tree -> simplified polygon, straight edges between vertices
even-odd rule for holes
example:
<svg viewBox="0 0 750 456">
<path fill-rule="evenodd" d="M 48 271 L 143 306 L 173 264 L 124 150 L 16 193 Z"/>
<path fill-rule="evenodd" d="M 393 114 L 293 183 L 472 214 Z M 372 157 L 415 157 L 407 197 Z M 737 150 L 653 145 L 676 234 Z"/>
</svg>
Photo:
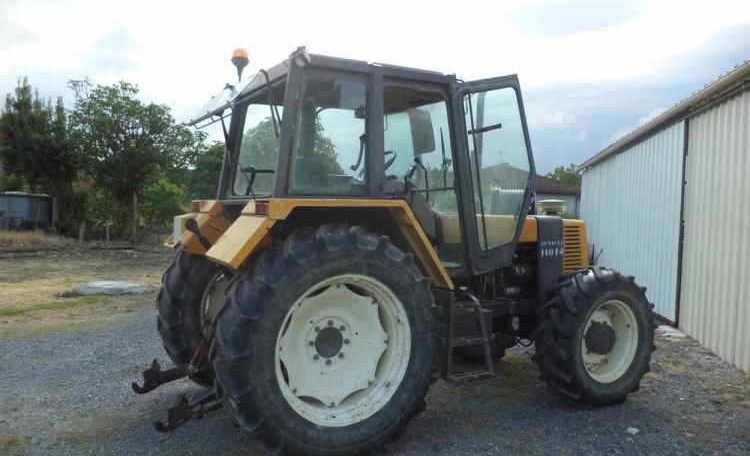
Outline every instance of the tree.
<svg viewBox="0 0 750 456">
<path fill-rule="evenodd" d="M 98 187 L 108 190 L 116 204 L 115 226 L 122 235 L 129 226 L 133 242 L 137 241 L 138 209 L 146 182 L 157 170 L 175 171 L 189 167 L 195 151 L 196 137 L 185 127 L 176 125 L 168 107 L 151 103 L 143 103 L 137 98 L 139 90 L 135 85 L 122 81 L 113 85 L 92 87 L 86 82 L 74 82 L 78 98 L 71 119 L 71 137 L 80 151 L 86 168 L 91 173 Z"/>
<path fill-rule="evenodd" d="M 49 193 L 57 199 L 61 232 L 68 233 L 75 230 L 75 221 L 70 215 L 76 212 L 71 189 L 76 176 L 79 157 L 69 138 L 66 112 L 61 97 L 54 104 L 49 100 L 42 100 L 25 78 L 18 83 L 14 92 L 6 96 L 5 107 L 0 117 L 0 156 L 6 176 L 15 176 L 16 182 L 12 182 L 12 187 L 26 188 L 32 191 Z M 18 180 L 24 181 L 20 186 Z"/>
<path fill-rule="evenodd" d="M 577 186 L 581 186 L 581 172 L 580 168 L 573 164 L 568 165 L 570 166 L 560 166 L 556 167 L 553 171 L 547 174 L 547 177 L 549 177 L 570 185 Z"/>
<path fill-rule="evenodd" d="M 183 204 L 184 194 L 182 189 L 176 184 L 169 180 L 164 173 L 157 173 L 152 176 L 146 184 L 144 189 L 143 210 L 144 219 L 147 226 L 154 228 L 164 228 L 169 226 L 174 215 L 185 211 Z"/>
<path fill-rule="evenodd" d="M 246 129 L 242 139 L 239 157 L 239 167 L 253 166 L 259 169 L 276 169 L 278 160 L 279 141 L 274 132 L 271 117 L 266 117 L 253 127 Z M 303 136 L 303 142 L 310 145 L 309 149 L 304 149 L 297 158 L 303 164 L 304 172 L 309 175 L 324 175 L 343 174 L 343 170 L 337 161 L 337 155 L 334 143 L 326 136 L 324 128 L 321 122 L 316 122 L 313 134 L 308 137 Z M 253 184 L 253 190 L 261 194 L 271 190 L 274 176 L 269 174 L 257 174 Z M 238 177 L 234 183 L 234 192 L 242 196 L 246 193 L 248 180 Z"/>
<path fill-rule="evenodd" d="M 223 143 L 215 142 L 204 149 L 194 160 L 194 168 L 190 171 L 188 180 L 187 191 L 190 199 L 209 199 L 215 197 L 222 168 L 225 147 Z"/>
</svg>

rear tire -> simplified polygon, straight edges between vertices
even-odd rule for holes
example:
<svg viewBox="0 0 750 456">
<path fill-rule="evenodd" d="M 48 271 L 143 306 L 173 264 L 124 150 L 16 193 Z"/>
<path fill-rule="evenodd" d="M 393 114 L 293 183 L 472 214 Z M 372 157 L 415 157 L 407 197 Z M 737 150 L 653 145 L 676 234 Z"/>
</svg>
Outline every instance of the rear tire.
<svg viewBox="0 0 750 456">
<path fill-rule="evenodd" d="M 551 298 L 538 312 L 539 324 L 534 359 L 540 369 L 541 377 L 552 390 L 574 401 L 592 405 L 603 405 L 623 402 L 628 394 L 637 390 L 643 375 L 648 372 L 651 354 L 654 349 L 654 324 L 653 305 L 647 301 L 644 288 L 638 287 L 632 277 L 625 277 L 613 270 L 599 267 L 593 267 L 575 273 L 571 278 L 562 284 L 558 294 Z"/>
<path fill-rule="evenodd" d="M 161 288 L 155 304 L 158 312 L 157 327 L 166 352 L 175 365 L 184 365 L 190 362 L 193 354 L 200 343 L 204 341 L 201 316 L 204 293 L 220 271 L 218 266 L 202 256 L 192 255 L 180 250 L 174 261 L 163 274 Z M 199 385 L 209 387 L 213 385 L 213 374 L 208 364 L 205 369 L 189 377 Z"/>
<path fill-rule="evenodd" d="M 234 421 L 247 431 L 260 431 L 260 435 L 283 452 L 304 455 L 333 455 L 354 454 L 377 449 L 402 430 L 413 415 L 422 410 L 432 374 L 433 344 L 430 309 L 433 301 L 429 280 L 423 276 L 410 255 L 401 251 L 386 238 L 355 227 L 324 225 L 315 230 L 308 228 L 295 231 L 281 244 L 273 245 L 260 254 L 252 267 L 245 268 L 230 286 L 224 312 L 218 317 L 216 338 L 211 350 L 211 358 L 219 387 Z M 358 322 L 346 309 L 376 303 L 374 324 Z M 373 330 L 379 335 L 378 343 L 382 344 L 383 329 L 387 348 L 373 356 L 368 345 L 359 343 Z M 374 377 L 366 376 L 363 385 L 348 378 L 358 376 L 361 369 L 349 366 L 361 365 L 362 359 L 374 359 Z M 339 356 L 321 342 L 325 330 L 332 341 L 338 338 Z M 341 298 L 341 308 L 334 294 L 345 288 L 353 296 Z M 331 398 L 336 394 L 342 396 L 328 404 L 319 398 Z M 305 306 L 319 297 L 312 309 Z M 288 354 L 295 349 L 302 355 Z M 340 365 L 342 370 L 328 371 Z M 370 312 L 371 307 L 356 312 Z M 343 328 L 337 336 L 335 328 Z M 295 366 L 289 359 L 299 360 Z"/>
</svg>

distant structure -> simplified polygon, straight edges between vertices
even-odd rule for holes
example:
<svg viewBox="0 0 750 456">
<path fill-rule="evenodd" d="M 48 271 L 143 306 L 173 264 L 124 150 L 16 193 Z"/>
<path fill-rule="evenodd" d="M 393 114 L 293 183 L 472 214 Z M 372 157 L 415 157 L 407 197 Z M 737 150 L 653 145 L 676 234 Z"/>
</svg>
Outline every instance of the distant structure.
<svg viewBox="0 0 750 456">
<path fill-rule="evenodd" d="M 554 208 L 553 210 L 556 214 L 574 218 L 579 217 L 580 195 L 580 187 L 568 184 L 552 178 L 537 175 L 534 179 L 534 183 L 536 194 L 536 208 L 538 213 L 550 212 L 550 208 Z"/>
<path fill-rule="evenodd" d="M 5 231 L 18 231 L 39 229 L 46 230 L 53 228 L 55 224 L 54 215 L 54 202 L 53 198 L 46 194 L 35 194 L 23 192 L 2 192 L 0 195 L 0 230 Z"/>
<path fill-rule="evenodd" d="M 750 339 L 746 330 L 750 325 L 750 260 L 750 201 L 748 197 L 750 168 L 750 61 L 737 67 L 670 109 L 615 142 L 583 163 L 581 214 L 587 224 L 589 239 L 600 253 L 600 262 L 636 277 L 648 290 L 648 296 L 659 314 L 736 366 L 750 373 Z"/>
</svg>

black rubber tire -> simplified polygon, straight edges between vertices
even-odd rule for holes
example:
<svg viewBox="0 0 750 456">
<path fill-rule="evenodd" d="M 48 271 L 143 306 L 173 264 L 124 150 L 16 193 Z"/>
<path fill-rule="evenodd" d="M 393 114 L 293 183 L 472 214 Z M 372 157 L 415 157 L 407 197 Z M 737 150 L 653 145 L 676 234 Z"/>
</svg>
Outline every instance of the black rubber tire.
<svg viewBox="0 0 750 456">
<path fill-rule="evenodd" d="M 219 387 L 224 393 L 225 403 L 237 425 L 248 431 L 260 431 L 259 435 L 281 452 L 296 455 L 334 455 L 355 454 L 378 449 L 401 431 L 413 415 L 424 409 L 424 398 L 431 382 L 433 357 L 433 341 L 430 309 L 433 302 L 429 281 L 415 265 L 412 254 L 406 254 L 391 243 L 388 238 L 368 232 L 361 228 L 338 225 L 322 225 L 316 229 L 304 228 L 295 231 L 282 242 L 270 246 L 237 276 L 229 288 L 225 307 L 217 322 L 217 330 L 210 354 Z M 363 421 L 346 427 L 321 427 L 305 419 L 294 411 L 283 397 L 275 375 L 275 346 L 277 335 L 289 309 L 299 297 L 312 286 L 329 277 L 352 272 L 374 277 L 389 287 L 400 299 L 408 315 L 412 334 L 412 348 L 406 374 L 396 393 L 382 409 Z"/>
<path fill-rule="evenodd" d="M 201 306 L 204 292 L 212 280 L 220 270 L 218 266 L 203 256 L 192 255 L 180 250 L 175 259 L 162 276 L 162 285 L 156 301 L 157 313 L 157 327 L 166 352 L 176 366 L 189 363 L 196 348 L 204 339 L 201 326 Z M 201 386 L 209 387 L 213 385 L 213 375 L 210 364 L 206 363 L 205 369 L 189 377 Z"/>
<path fill-rule="evenodd" d="M 628 394 L 638 390 L 642 376 L 649 371 L 649 363 L 654 347 L 654 320 L 653 305 L 647 301 L 644 288 L 637 286 L 633 277 L 626 277 L 613 270 L 599 267 L 593 267 L 577 272 L 562 283 L 558 293 L 539 309 L 538 316 L 540 325 L 537 331 L 535 360 L 540 370 L 541 378 L 554 391 L 576 402 L 591 405 L 603 405 L 623 402 Z M 581 346 L 585 322 L 600 302 L 613 298 L 621 300 L 632 310 L 639 327 L 639 341 L 634 359 L 627 371 L 617 380 L 611 383 L 602 383 L 595 380 L 587 373 L 582 360 Z"/>
</svg>

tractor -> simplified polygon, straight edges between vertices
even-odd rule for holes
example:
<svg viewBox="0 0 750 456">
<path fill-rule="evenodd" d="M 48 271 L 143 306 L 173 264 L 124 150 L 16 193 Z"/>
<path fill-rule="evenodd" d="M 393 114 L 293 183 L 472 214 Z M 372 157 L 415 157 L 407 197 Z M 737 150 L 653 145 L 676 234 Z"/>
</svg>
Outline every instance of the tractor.
<svg viewBox="0 0 750 456">
<path fill-rule="evenodd" d="M 226 148 L 215 200 L 192 201 L 191 213 L 176 217 L 169 246 L 176 249 L 176 258 L 164 274 L 156 305 L 158 331 L 174 367 L 163 370 L 156 360 L 132 388 L 142 394 L 175 379 L 188 377 L 204 388 L 181 396 L 165 422 L 154 423 L 159 431 L 169 431 L 191 419 L 224 407 L 239 428 L 256 433 L 287 455 L 341 455 L 374 451 L 399 435 L 412 417 L 424 410 L 427 391 L 436 380 L 461 383 L 494 377 L 497 361 L 511 346 L 534 344 L 533 359 L 550 390 L 574 402 L 595 406 L 620 403 L 639 387 L 654 348 L 654 314 L 643 289 L 634 280 L 611 269 L 590 264 L 585 225 L 581 220 L 536 214 L 533 183 L 535 168 L 518 77 L 514 75 L 467 82 L 438 72 L 311 54 L 301 47 L 282 62 L 242 82 L 241 74 L 248 61 L 246 51 L 236 50 L 233 59 L 241 80 L 214 97 L 191 123 L 198 127 L 215 122 L 221 124 Z"/>
</svg>

